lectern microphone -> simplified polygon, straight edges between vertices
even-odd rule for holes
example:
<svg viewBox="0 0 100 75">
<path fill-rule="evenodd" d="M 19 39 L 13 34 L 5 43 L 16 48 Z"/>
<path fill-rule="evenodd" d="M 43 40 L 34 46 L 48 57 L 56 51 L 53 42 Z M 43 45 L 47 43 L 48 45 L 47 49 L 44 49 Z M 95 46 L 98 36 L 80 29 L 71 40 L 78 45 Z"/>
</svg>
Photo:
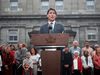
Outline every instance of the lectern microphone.
<svg viewBox="0 0 100 75">
<path fill-rule="evenodd" d="M 52 24 L 48 24 L 48 29 L 51 30 L 52 30 Z"/>
</svg>

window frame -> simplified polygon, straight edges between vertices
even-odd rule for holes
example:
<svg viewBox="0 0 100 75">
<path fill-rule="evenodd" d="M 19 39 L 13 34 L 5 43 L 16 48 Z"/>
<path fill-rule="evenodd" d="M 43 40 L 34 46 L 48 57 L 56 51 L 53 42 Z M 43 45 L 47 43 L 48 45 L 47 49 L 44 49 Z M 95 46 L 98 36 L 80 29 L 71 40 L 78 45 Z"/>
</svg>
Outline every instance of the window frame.
<svg viewBox="0 0 100 75">
<path fill-rule="evenodd" d="M 86 40 L 89 41 L 97 41 L 98 39 L 98 27 L 87 27 L 86 29 L 85 27 L 86 33 Z M 96 34 L 95 32 L 96 38 L 97 39 L 88 39 L 88 34 L 89 36 L 88 32 L 88 28 L 91 29 L 96 29 Z"/>
<path fill-rule="evenodd" d="M 7 30 L 7 41 L 10 42 L 18 42 L 19 40 L 19 29 L 11 29 L 11 28 Z M 9 38 L 9 33 L 10 29 L 12 31 L 17 31 L 17 40 L 15 41 L 16 40 L 10 41 Z"/>
<path fill-rule="evenodd" d="M 18 1 L 10 1 L 10 11 L 14 12 L 13 11 L 15 12 L 18 11 Z M 16 2 L 17 4 L 17 6 L 11 6 L 11 2 Z M 11 10 L 11 7 L 17 7 L 17 10 Z"/>
<path fill-rule="evenodd" d="M 49 1 L 41 1 L 41 11 L 47 11 L 49 8 Z M 47 10 L 43 10 L 42 7 L 42 2 L 48 2 L 48 9 Z"/>
<path fill-rule="evenodd" d="M 88 8 L 87 1 L 89 0 L 86 0 L 86 10 L 89 11 L 95 11 L 95 0 L 94 1 L 94 10 L 88 10 L 87 6 Z M 93 0 L 91 0 L 91 1 L 92 1 Z"/>
<path fill-rule="evenodd" d="M 55 7 L 56 11 L 63 11 L 64 9 L 64 1 L 62 0 L 60 1 L 55 1 Z M 56 7 L 56 2 L 62 2 L 63 4 L 63 9 L 61 10 L 57 10 Z"/>
</svg>

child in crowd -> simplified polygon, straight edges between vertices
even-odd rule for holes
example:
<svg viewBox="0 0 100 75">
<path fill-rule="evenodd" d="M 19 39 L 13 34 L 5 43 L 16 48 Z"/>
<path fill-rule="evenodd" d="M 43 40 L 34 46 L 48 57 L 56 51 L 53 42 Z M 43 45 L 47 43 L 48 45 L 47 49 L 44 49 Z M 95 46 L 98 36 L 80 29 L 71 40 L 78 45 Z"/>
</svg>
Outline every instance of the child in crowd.
<svg viewBox="0 0 100 75">
<path fill-rule="evenodd" d="M 22 75 L 32 75 L 32 69 L 28 68 L 30 67 L 28 63 L 25 63 L 23 67 L 24 69 L 22 73 Z"/>
<path fill-rule="evenodd" d="M 33 62 L 30 58 L 30 52 L 27 52 L 26 55 L 26 59 L 23 60 L 23 67 L 24 71 L 23 71 L 22 75 L 32 75 Z"/>
<path fill-rule="evenodd" d="M 26 47 L 26 44 L 24 43 L 22 44 L 21 53 L 21 57 L 23 61 L 26 57 L 26 54 L 28 51 Z"/>
<path fill-rule="evenodd" d="M 72 74 L 75 75 L 81 75 L 81 74 L 83 70 L 82 62 L 81 57 L 78 57 L 79 53 L 80 52 L 76 51 L 74 53 L 75 57 L 73 57 L 73 61 L 72 70 Z"/>
</svg>

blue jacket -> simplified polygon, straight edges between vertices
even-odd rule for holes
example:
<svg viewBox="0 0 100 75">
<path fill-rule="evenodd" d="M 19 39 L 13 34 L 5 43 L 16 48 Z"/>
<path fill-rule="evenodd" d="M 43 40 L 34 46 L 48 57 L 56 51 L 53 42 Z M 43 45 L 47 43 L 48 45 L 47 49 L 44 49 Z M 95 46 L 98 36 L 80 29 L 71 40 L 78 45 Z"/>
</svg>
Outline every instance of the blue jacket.
<svg viewBox="0 0 100 75">
<path fill-rule="evenodd" d="M 63 33 L 62 32 L 64 31 L 65 34 L 64 26 L 56 22 L 55 23 L 54 28 L 51 32 L 51 34 Z M 48 24 L 48 23 L 42 26 L 41 27 L 39 33 L 40 34 L 48 34 L 49 33 Z"/>
</svg>

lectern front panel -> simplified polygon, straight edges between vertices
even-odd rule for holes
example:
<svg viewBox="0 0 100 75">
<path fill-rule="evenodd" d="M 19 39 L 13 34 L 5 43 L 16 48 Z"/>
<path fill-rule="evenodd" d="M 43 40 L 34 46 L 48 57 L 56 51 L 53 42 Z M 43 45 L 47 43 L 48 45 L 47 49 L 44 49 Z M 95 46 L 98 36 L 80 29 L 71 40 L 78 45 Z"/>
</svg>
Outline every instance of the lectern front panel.
<svg viewBox="0 0 100 75">
<path fill-rule="evenodd" d="M 60 71 L 61 67 L 60 69 L 61 61 L 61 51 L 59 50 L 57 51 L 42 51 L 41 55 L 42 63 L 42 75 L 60 75 Z"/>
</svg>

